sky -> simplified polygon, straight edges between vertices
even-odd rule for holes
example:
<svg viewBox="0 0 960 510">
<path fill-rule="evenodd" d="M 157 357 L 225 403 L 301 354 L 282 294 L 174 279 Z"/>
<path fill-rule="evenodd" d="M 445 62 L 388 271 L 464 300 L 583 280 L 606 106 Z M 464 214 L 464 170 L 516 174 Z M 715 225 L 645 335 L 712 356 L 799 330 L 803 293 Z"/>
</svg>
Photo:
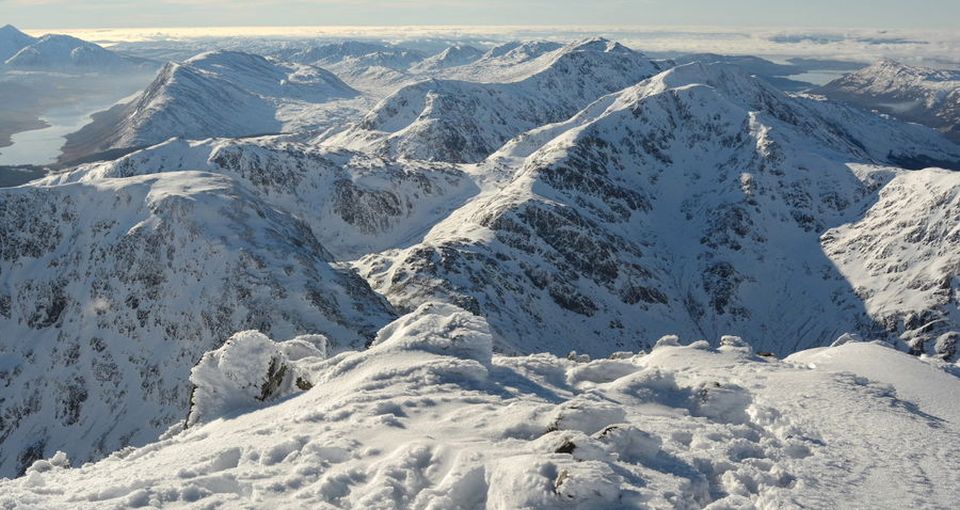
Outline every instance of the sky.
<svg viewBox="0 0 960 510">
<path fill-rule="evenodd" d="M 0 0 L 0 25 L 9 23 L 27 29 L 60 28 L 116 28 L 161 27 L 353 25 L 376 26 L 416 25 L 538 25 L 697 26 L 827 28 L 952 29 L 960 26 L 960 0 L 758 0 Z"/>
</svg>

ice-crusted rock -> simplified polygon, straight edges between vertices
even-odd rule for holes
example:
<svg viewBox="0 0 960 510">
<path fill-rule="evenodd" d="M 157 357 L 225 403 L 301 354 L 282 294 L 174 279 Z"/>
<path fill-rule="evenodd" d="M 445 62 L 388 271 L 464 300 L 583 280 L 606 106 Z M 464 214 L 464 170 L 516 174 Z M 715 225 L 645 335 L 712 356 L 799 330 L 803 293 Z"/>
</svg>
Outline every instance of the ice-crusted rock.
<svg viewBox="0 0 960 510">
<path fill-rule="evenodd" d="M 676 335 L 665 335 L 658 339 L 653 348 L 666 347 L 674 347 L 680 345 L 679 341 L 679 337 Z"/>
<path fill-rule="evenodd" d="M 720 350 L 726 350 L 740 352 L 752 353 L 753 351 L 751 344 L 742 339 L 741 337 L 732 335 L 725 335 L 720 338 L 719 347 Z"/>
<path fill-rule="evenodd" d="M 336 341 L 329 350 L 363 347 L 393 315 L 387 304 L 352 272 L 332 266 L 331 257 L 302 221 L 267 203 L 237 181 L 223 175 L 194 172 L 173 172 L 48 186 L 29 186 L 0 190 L 0 383 L 5 388 L 0 403 L 0 474 L 12 477 L 59 448 L 80 464 L 130 444 L 144 444 L 187 414 L 190 392 L 187 374 L 203 353 L 219 347 L 234 331 L 256 329 L 283 339 L 314 332 Z"/>
<path fill-rule="evenodd" d="M 313 341 L 325 342 L 326 338 L 322 336 L 304 336 L 282 343 L 277 343 L 258 331 L 247 331 L 232 335 L 219 349 L 204 354 L 196 366 L 191 369 L 190 381 L 194 387 L 191 395 L 190 409 L 186 423 L 188 427 L 238 413 L 248 411 L 254 407 L 305 388 L 305 379 L 298 373 L 295 362 L 310 358 L 324 359 L 325 353 L 313 346 Z"/>
<path fill-rule="evenodd" d="M 332 354 L 334 344 L 325 335 L 311 334 L 306 335 L 300 335 L 292 339 L 279 343 L 278 347 L 287 359 L 291 361 L 297 361 L 306 358 L 325 358 Z"/>
<path fill-rule="evenodd" d="M 378 334 L 372 345 L 379 351 L 401 350 L 406 351 L 422 351 L 438 355 L 450 356 L 477 361 L 488 367 L 492 356 L 492 335 L 485 320 L 455 306 L 442 303 L 424 303 L 415 310 L 383 328 Z"/>
<path fill-rule="evenodd" d="M 41 459 L 36 461 L 28 467 L 25 474 L 30 475 L 33 473 L 44 473 L 56 469 L 66 469 L 70 467 L 70 461 L 66 453 L 58 450 L 50 459 Z"/>
</svg>

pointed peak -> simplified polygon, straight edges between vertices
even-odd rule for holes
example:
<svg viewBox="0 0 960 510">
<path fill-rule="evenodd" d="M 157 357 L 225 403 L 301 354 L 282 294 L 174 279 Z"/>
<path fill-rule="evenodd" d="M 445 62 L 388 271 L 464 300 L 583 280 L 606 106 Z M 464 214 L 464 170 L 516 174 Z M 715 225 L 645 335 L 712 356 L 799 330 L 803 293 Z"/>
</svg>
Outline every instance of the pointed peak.
<svg viewBox="0 0 960 510">
<path fill-rule="evenodd" d="M 10 24 L 6 24 L 0 28 L 0 35 L 2 35 L 15 38 L 33 40 L 34 38 L 23 32 L 14 26 Z"/>
<path fill-rule="evenodd" d="M 609 40 L 603 37 L 592 37 L 573 42 L 565 46 L 565 51 L 569 52 L 576 51 L 587 51 L 609 53 L 637 53 L 616 41 Z"/>
<path fill-rule="evenodd" d="M 267 61 L 267 59 L 259 55 L 236 50 L 218 49 L 214 50 L 202 52 L 188 59 L 186 63 L 190 64 L 208 61 L 214 62 L 235 61 Z"/>
<path fill-rule="evenodd" d="M 875 62 L 874 66 L 881 67 L 905 67 L 905 65 L 891 58 L 884 57 L 880 59 Z"/>
</svg>

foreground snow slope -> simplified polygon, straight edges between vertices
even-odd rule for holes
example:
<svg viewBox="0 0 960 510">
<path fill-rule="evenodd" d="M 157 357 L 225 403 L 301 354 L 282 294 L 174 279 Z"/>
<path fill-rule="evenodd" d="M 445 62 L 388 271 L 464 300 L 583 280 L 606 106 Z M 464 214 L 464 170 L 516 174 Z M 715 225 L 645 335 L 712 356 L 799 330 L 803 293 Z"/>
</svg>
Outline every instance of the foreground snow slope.
<svg viewBox="0 0 960 510">
<path fill-rule="evenodd" d="M 259 356 L 278 356 L 313 386 L 308 391 L 206 417 L 181 433 L 172 432 L 148 447 L 123 450 L 97 463 L 71 469 L 61 453 L 34 464 L 22 478 L 0 482 L 0 504 L 6 508 L 123 508 L 148 506 L 166 508 L 421 508 L 425 509 L 608 508 L 951 508 L 960 494 L 960 408 L 951 396 L 960 390 L 960 380 L 932 365 L 879 344 L 854 343 L 798 353 L 784 361 L 758 357 L 737 337 L 727 337 L 716 351 L 703 342 L 685 347 L 666 337 L 652 353 L 592 361 L 563 359 L 547 355 L 519 357 L 490 356 L 493 339 L 486 321 L 449 305 L 427 304 L 383 329 L 369 351 L 346 353 L 324 360 L 317 351 L 298 349 L 244 333 L 231 341 L 248 356 L 242 367 L 266 367 Z M 222 392 L 236 392 L 240 380 L 219 377 L 232 371 L 229 346 L 207 356 L 192 378 L 208 394 L 206 385 L 223 380 Z"/>
<path fill-rule="evenodd" d="M 0 190 L 0 388 L 0 476 L 15 476 L 34 460 L 60 448 L 80 460 L 99 458 L 128 444 L 142 444 L 185 415 L 191 392 L 185 377 L 202 352 L 218 347 L 235 330 L 255 328 L 285 339 L 301 333 L 324 333 L 339 343 L 339 349 L 362 347 L 393 316 L 381 298 L 354 274 L 332 266 L 330 256 L 305 223 L 261 199 L 241 183 L 226 176 L 195 172 L 173 172 L 41 187 L 28 186 Z"/>
</svg>

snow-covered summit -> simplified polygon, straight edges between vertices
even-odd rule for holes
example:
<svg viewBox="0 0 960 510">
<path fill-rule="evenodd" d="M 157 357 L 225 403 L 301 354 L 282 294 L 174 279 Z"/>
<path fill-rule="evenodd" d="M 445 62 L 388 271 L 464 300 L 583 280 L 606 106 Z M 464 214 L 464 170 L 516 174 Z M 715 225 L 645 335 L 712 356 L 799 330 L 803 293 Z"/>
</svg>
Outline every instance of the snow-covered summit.
<svg viewBox="0 0 960 510">
<path fill-rule="evenodd" d="M 100 46 L 71 36 L 55 34 L 48 34 L 25 46 L 7 59 L 4 64 L 10 68 L 36 70 L 67 71 L 77 70 L 92 71 L 117 71 L 132 68 L 135 64 L 131 61 Z"/>
<path fill-rule="evenodd" d="M 293 51 L 281 52 L 280 56 L 283 60 L 305 64 L 328 66 L 336 64 L 351 58 L 361 58 L 371 55 L 379 55 L 382 60 L 389 55 L 397 57 L 398 61 L 405 60 L 409 62 L 424 58 L 422 54 L 407 49 L 376 43 L 357 41 L 343 41 L 334 43 L 308 47 Z"/>
<path fill-rule="evenodd" d="M 475 62 L 484 56 L 484 51 L 468 45 L 455 45 L 447 48 L 441 52 L 425 59 L 413 66 L 410 70 L 416 73 L 423 73 L 461 66 Z"/>
<path fill-rule="evenodd" d="M 160 143 L 172 137 L 200 139 L 218 136 L 237 137 L 280 133 L 285 128 L 279 110 L 288 103 L 323 104 L 359 95 L 330 72 L 315 67 L 274 62 L 260 56 L 230 51 L 218 51 L 201 54 L 183 63 L 168 63 L 146 89 L 130 102 L 96 115 L 93 122 L 68 137 L 64 152 L 66 160 L 117 149 L 133 149 Z"/>
<path fill-rule="evenodd" d="M 0 62 L 4 62 L 11 57 L 24 48 L 36 42 L 38 40 L 22 32 L 12 25 L 8 24 L 0 28 Z"/>
</svg>

